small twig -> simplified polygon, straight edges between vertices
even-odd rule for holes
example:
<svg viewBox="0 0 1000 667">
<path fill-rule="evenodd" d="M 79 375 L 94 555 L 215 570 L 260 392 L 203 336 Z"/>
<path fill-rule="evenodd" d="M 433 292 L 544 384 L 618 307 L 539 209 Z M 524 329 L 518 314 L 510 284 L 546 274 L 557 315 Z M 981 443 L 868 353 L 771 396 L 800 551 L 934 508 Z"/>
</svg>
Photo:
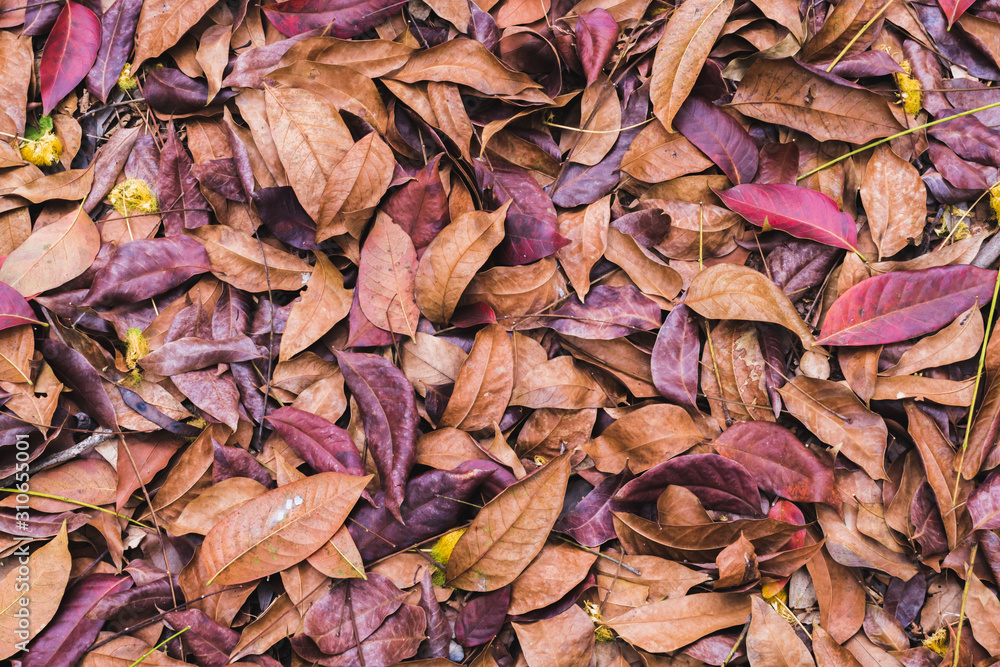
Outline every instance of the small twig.
<svg viewBox="0 0 1000 667">
<path fill-rule="evenodd" d="M 69 448 L 51 455 L 37 462 L 29 467 L 28 474 L 32 475 L 75 458 L 87 452 L 97 445 L 111 439 L 115 435 L 108 430 L 102 428 L 84 440 Z M 8 486 L 15 480 L 16 476 L 12 475 L 0 480 L 0 486 Z"/>
<path fill-rule="evenodd" d="M 726 667 L 735 655 L 739 647 L 747 635 L 750 623 L 750 618 L 748 618 L 743 627 L 736 641 L 726 657 L 722 662 L 720 667 Z"/>
<path fill-rule="evenodd" d="M 825 71 L 830 73 L 837 63 L 846 55 L 848 51 L 857 41 L 879 18 L 886 11 L 893 0 L 888 0 L 884 6 L 866 23 L 860 28 L 854 36 L 844 47 Z"/>
<path fill-rule="evenodd" d="M 958 625 L 955 638 L 953 667 L 958 667 L 961 648 L 962 627 L 964 623 L 968 594 L 969 594 L 971 578 L 978 547 L 978 542 L 972 545 L 969 563 L 967 567 L 966 578 L 961 604 Z"/>
<path fill-rule="evenodd" d="M 561 535 L 556 535 L 554 536 L 578 548 L 608 560 L 618 565 L 622 568 L 638 576 L 642 575 L 641 571 L 634 567 L 626 564 L 622 560 L 618 560 L 597 550 L 587 547 Z"/>
<path fill-rule="evenodd" d="M 41 492 L 29 491 L 21 491 L 15 488 L 0 487 L 0 492 L 4 492 L 14 494 L 24 494 L 30 496 L 60 501 L 79 506 L 87 509 L 96 510 L 122 519 L 141 527 L 152 530 L 152 527 L 126 516 L 99 506 L 70 498 Z"/>
</svg>

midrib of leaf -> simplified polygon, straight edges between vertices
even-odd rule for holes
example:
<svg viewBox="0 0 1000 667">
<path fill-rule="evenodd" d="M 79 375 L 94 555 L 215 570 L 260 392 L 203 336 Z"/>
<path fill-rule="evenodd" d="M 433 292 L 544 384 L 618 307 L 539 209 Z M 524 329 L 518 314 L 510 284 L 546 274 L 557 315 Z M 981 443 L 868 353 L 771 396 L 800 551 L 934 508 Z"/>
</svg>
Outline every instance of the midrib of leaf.
<svg viewBox="0 0 1000 667">
<path fill-rule="evenodd" d="M 710 10 L 692 34 L 691 38 L 687 41 L 677 61 L 679 65 L 687 59 L 688 53 L 692 45 L 702 31 L 706 22 L 710 19 L 726 0 L 719 0 Z M 672 94 L 675 90 L 675 85 L 680 68 L 678 67 L 671 80 L 670 90 Z"/>
</svg>

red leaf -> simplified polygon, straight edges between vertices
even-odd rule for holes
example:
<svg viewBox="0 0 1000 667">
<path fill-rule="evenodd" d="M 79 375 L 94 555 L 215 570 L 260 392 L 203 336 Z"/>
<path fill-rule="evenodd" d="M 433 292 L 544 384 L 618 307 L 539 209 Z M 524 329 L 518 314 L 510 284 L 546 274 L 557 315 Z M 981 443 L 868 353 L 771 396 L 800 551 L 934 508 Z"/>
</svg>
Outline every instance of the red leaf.
<svg viewBox="0 0 1000 667">
<path fill-rule="evenodd" d="M 853 217 L 840 211 L 833 199 L 822 193 L 795 185 L 777 184 L 743 184 L 723 192 L 717 193 L 727 207 L 738 213 L 752 223 L 762 227 L 766 225 L 798 237 L 853 251 L 857 245 L 857 230 Z"/>
<path fill-rule="evenodd" d="M 270 22 L 284 35 L 292 37 L 317 28 L 327 27 L 329 36 L 344 39 L 349 39 L 385 21 L 393 10 L 397 9 L 406 3 L 399 0 L 290 0 L 262 8 Z"/>
<path fill-rule="evenodd" d="M 941 329 L 974 304 L 985 305 L 991 300 L 997 272 L 966 265 L 933 268 L 919 271 L 887 273 L 867 279 L 852 287 L 834 303 L 824 321 L 819 345 L 877 345 L 903 341 Z"/>
<path fill-rule="evenodd" d="M 692 96 L 688 98 L 680 108 L 674 119 L 674 126 L 693 144 L 714 162 L 727 176 L 736 185 L 750 183 L 756 174 L 758 167 L 758 154 L 757 149 L 750 136 L 734 118 L 701 98 Z"/>
<path fill-rule="evenodd" d="M 592 85 L 597 79 L 613 50 L 619 33 L 619 27 L 610 13 L 604 9 L 598 8 L 579 16 L 576 28 L 576 49 L 587 79 L 587 86 Z"/>
<path fill-rule="evenodd" d="M 759 421 L 736 423 L 712 443 L 720 454 L 741 464 L 753 474 L 759 487 L 774 494 L 792 501 L 809 502 L 820 502 L 839 507 L 839 496 L 834 487 L 833 470 L 827 466 L 811 451 L 806 448 L 790 431 L 773 423 Z"/>
<path fill-rule="evenodd" d="M 953 25 L 976 0 L 937 0 L 948 21 L 948 26 L 949 30 Z"/>
<path fill-rule="evenodd" d="M 101 41 L 101 26 L 96 14 L 79 3 L 69 1 L 61 11 L 44 46 L 39 69 L 39 78 L 44 114 L 49 114 L 56 105 L 84 79 L 95 62 Z"/>
<path fill-rule="evenodd" d="M 0 330 L 24 324 L 40 323 L 28 303 L 18 291 L 4 283 L 0 281 Z"/>
</svg>

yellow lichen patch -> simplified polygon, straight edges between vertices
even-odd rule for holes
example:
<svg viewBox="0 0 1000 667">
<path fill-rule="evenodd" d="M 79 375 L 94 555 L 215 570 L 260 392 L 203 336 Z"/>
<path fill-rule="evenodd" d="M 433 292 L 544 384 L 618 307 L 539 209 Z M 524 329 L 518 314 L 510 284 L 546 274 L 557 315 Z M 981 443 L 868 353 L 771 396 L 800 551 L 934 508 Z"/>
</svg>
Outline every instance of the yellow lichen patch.
<svg viewBox="0 0 1000 667">
<path fill-rule="evenodd" d="M 48 132 L 35 139 L 26 139 L 22 141 L 19 147 L 23 159 L 38 166 L 50 166 L 58 162 L 61 157 L 63 148 L 61 141 L 54 133 Z"/>
<path fill-rule="evenodd" d="M 948 636 L 947 629 L 942 627 L 922 641 L 923 645 L 941 656 L 947 655 L 948 649 Z"/>
<path fill-rule="evenodd" d="M 904 60 L 900 64 L 906 73 L 899 73 L 895 74 L 895 78 L 900 91 L 900 97 L 904 107 L 905 112 L 909 115 L 915 117 L 920 111 L 922 107 L 922 87 L 919 81 L 911 76 L 911 69 L 908 61 Z"/>
<path fill-rule="evenodd" d="M 590 601 L 585 601 L 584 606 L 584 610 L 596 626 L 595 631 L 595 640 L 600 643 L 605 643 L 614 641 L 614 636 L 613 631 L 604 624 L 604 620 L 598 605 Z"/>
<path fill-rule="evenodd" d="M 442 566 L 446 566 L 455 547 L 458 541 L 466 531 L 466 527 L 451 532 L 441 537 L 430 550 L 430 556 Z M 435 585 L 442 586 L 445 584 L 445 573 L 443 567 L 435 571 L 432 578 Z"/>
<path fill-rule="evenodd" d="M 149 353 L 149 347 L 147 339 L 144 337 L 141 330 L 137 328 L 131 328 L 127 330 L 125 342 L 127 346 L 125 358 L 125 362 L 129 369 L 134 369 L 138 360 Z"/>
<path fill-rule="evenodd" d="M 994 213 L 995 218 L 1000 222 L 1000 184 L 994 184 L 990 189 L 990 205 Z"/>
<path fill-rule="evenodd" d="M 135 89 L 138 85 L 137 77 L 132 76 L 131 69 L 131 63 L 126 63 L 118 79 L 117 84 L 122 91 L 127 91 Z"/>
<path fill-rule="evenodd" d="M 108 198 L 113 207 L 122 215 L 153 213 L 159 211 L 156 197 L 151 188 L 145 181 L 135 178 L 129 178 L 115 186 L 109 194 Z"/>
</svg>

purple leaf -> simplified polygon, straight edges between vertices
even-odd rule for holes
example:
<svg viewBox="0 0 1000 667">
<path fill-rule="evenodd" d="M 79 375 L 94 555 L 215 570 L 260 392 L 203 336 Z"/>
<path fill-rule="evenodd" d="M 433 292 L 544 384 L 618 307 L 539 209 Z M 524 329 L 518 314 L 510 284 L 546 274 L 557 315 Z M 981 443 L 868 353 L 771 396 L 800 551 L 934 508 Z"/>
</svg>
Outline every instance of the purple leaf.
<svg viewBox="0 0 1000 667">
<path fill-rule="evenodd" d="M 405 485 L 416 456 L 415 446 L 419 417 L 417 413 L 414 390 L 408 379 L 393 363 L 378 355 L 335 351 L 346 384 L 359 405 L 368 446 L 372 452 L 383 488 L 386 492 L 386 504 L 396 518 L 403 522 L 400 510 L 405 494 Z"/>
<path fill-rule="evenodd" d="M 18 512 L 12 507 L 2 507 L 0 511 L 0 531 L 15 538 L 31 537 L 36 539 L 53 537 L 59 532 L 64 522 L 67 524 L 67 532 L 73 532 L 90 522 L 91 518 L 85 514 L 81 514 L 67 511 L 55 514 L 36 512 L 31 512 L 27 520 L 18 519 L 16 514 L 24 514 Z"/>
<path fill-rule="evenodd" d="M 430 568 L 426 568 L 420 583 L 421 591 L 419 605 L 424 612 L 427 622 L 427 638 L 418 651 L 418 658 L 447 658 L 450 653 L 449 649 L 453 635 L 452 629 L 444 612 L 434 593 Z"/>
<path fill-rule="evenodd" d="M 104 13 L 101 19 L 101 44 L 96 57 L 96 61 L 86 77 L 87 88 L 104 103 L 108 96 L 117 83 L 133 46 L 137 26 L 142 5 L 142 0 L 117 0 Z"/>
<path fill-rule="evenodd" d="M 162 149 L 157 184 L 157 196 L 167 236 L 180 235 L 184 229 L 192 229 L 209 224 L 209 206 L 201 192 L 196 178 L 191 174 L 192 160 L 178 137 L 171 122 L 168 126 L 168 137 Z"/>
<path fill-rule="evenodd" d="M 620 473 L 607 477 L 589 492 L 578 504 L 559 518 L 553 530 L 566 533 L 582 545 L 589 547 L 597 547 L 610 540 L 616 538 L 611 511 L 611 501 L 624 484 L 633 479 L 633 474 L 626 468 Z"/>
<path fill-rule="evenodd" d="M 686 138 L 714 162 L 727 176 L 731 182 L 737 185 L 750 183 L 756 174 L 758 166 L 758 156 L 757 149 L 749 135 L 735 119 L 714 105 L 697 96 L 689 96 L 683 103 L 674 119 L 674 125 Z"/>
<path fill-rule="evenodd" d="M 939 330 L 975 304 L 983 306 L 990 303 L 998 272 L 967 265 L 938 267 L 917 271 L 901 271 L 874 276 L 854 285 L 835 301 L 824 320 L 819 343 L 823 345 L 878 345 L 903 341 Z"/>
<path fill-rule="evenodd" d="M 669 484 L 684 486 L 697 496 L 708 509 L 758 516 L 762 516 L 760 496 L 755 478 L 741 464 L 716 454 L 690 454 L 677 457 L 655 466 L 625 485 L 615 497 L 612 509 L 618 511 L 624 503 L 654 503 Z"/>
<path fill-rule="evenodd" d="M 450 215 L 447 196 L 442 185 L 439 168 L 442 155 L 438 155 L 410 180 L 388 198 L 382 210 L 388 214 L 396 224 L 409 234 L 419 254 L 450 221 Z"/>
<path fill-rule="evenodd" d="M 177 236 L 168 238 L 140 239 L 128 242 L 118 248 L 105 265 L 98 270 L 82 305 L 98 308 L 111 306 L 117 303 L 135 303 L 167 291 L 183 283 L 191 277 L 211 270 L 208 255 L 202 244 L 186 236 Z"/>
<path fill-rule="evenodd" d="M 21 294 L 7 284 L 0 282 L 0 330 L 24 324 L 40 323 L 31 307 Z"/>
<path fill-rule="evenodd" d="M 511 592 L 510 585 L 479 596 L 470 600 L 461 610 L 455 624 L 455 633 L 456 641 L 466 649 L 485 644 L 493 639 L 497 634 L 505 621 L 510 602 Z"/>
<path fill-rule="evenodd" d="M 283 242 L 298 249 L 307 250 L 315 248 L 316 224 L 308 215 L 295 196 L 292 188 L 288 186 L 259 189 L 251 195 L 263 223 L 274 236 Z"/>
<path fill-rule="evenodd" d="M 432 470 L 415 477 L 407 483 L 405 500 L 399 509 L 404 522 L 397 521 L 385 506 L 377 507 L 359 502 L 346 525 L 364 560 L 370 562 L 406 549 L 456 526 L 466 506 L 486 479 L 495 473 L 493 469 L 477 461 L 466 463 L 452 471 Z M 383 504 L 384 490 L 373 494 L 374 503 Z"/>
<path fill-rule="evenodd" d="M 169 376 L 210 367 L 222 363 L 246 361 L 264 356 L 248 336 L 236 336 L 231 338 L 216 340 L 208 340 L 192 337 L 186 337 L 168 342 L 153 352 L 141 358 L 139 362 L 145 369 L 158 375 Z"/>
<path fill-rule="evenodd" d="M 243 203 L 247 201 L 245 191 L 233 158 L 223 158 L 221 159 L 209 160 L 203 163 L 193 165 L 191 172 L 195 177 L 205 188 L 222 196 L 228 200 Z"/>
<path fill-rule="evenodd" d="M 798 170 L 799 158 L 799 147 L 793 142 L 784 143 L 768 142 L 761 148 L 757 174 L 755 182 L 759 184 L 795 184 Z"/>
<path fill-rule="evenodd" d="M 291 37 L 319 28 L 327 28 L 326 35 L 342 39 L 349 39 L 384 22 L 396 10 L 406 4 L 399 0 L 307 0 L 286 0 L 288 1 L 265 6 L 261 8 L 269 20 L 281 34 Z"/>
<path fill-rule="evenodd" d="M 264 467 L 248 452 L 240 447 L 226 446 L 213 442 L 214 448 L 213 484 L 217 484 L 223 480 L 233 477 L 244 477 L 255 480 L 267 487 L 273 486 L 274 482 Z"/>
<path fill-rule="evenodd" d="M 782 405 L 782 398 L 778 389 L 784 386 L 787 375 L 787 364 L 786 360 L 790 347 L 790 339 L 784 328 L 774 324 L 766 323 L 757 323 L 758 339 L 766 364 L 765 369 L 765 383 L 776 419 L 780 416 Z"/>
<path fill-rule="evenodd" d="M 172 375 L 171 379 L 178 390 L 211 419 L 225 424 L 235 431 L 240 418 L 239 392 L 234 382 L 229 374 L 219 375 L 215 369 L 184 372 Z"/>
<path fill-rule="evenodd" d="M 948 542 L 940 511 L 934 494 L 928 482 L 924 481 L 914 495 L 910 507 L 910 520 L 914 527 L 914 534 L 912 539 L 920 545 L 920 554 L 925 557 L 936 554 L 946 553 L 948 549 Z"/>
<path fill-rule="evenodd" d="M 852 217 L 840 211 L 833 199 L 822 193 L 795 185 L 777 184 L 745 184 L 717 193 L 725 205 L 755 225 L 777 229 L 798 237 L 853 251 L 857 245 L 857 227 Z"/>
<path fill-rule="evenodd" d="M 730 427 L 712 443 L 719 454 L 740 464 L 753 474 L 759 487 L 787 500 L 802 502 L 821 502 L 836 507 L 840 506 L 839 493 L 835 490 L 833 471 L 808 449 L 787 429 L 769 422 L 756 421 L 752 422 L 739 422 Z"/>
<path fill-rule="evenodd" d="M 873 49 L 864 52 L 847 55 L 838 62 L 832 69 L 832 73 L 847 79 L 884 76 L 904 72 L 897 62 L 885 51 Z"/>
<path fill-rule="evenodd" d="M 994 472 L 987 477 L 985 481 L 970 494 L 967 503 L 968 510 L 974 524 L 974 529 L 993 530 L 1000 528 L 1000 473 Z"/>
<path fill-rule="evenodd" d="M 528 264 L 553 254 L 570 242 L 558 233 L 558 222 L 552 201 L 535 180 L 526 170 L 498 159 L 493 159 L 487 169 L 485 162 L 477 160 L 475 164 L 476 175 L 483 192 L 491 197 L 491 203 L 495 208 L 510 201 L 505 223 L 505 237 L 496 250 L 497 260 L 503 264 L 514 265 Z"/>
<path fill-rule="evenodd" d="M 469 37 L 483 44 L 488 50 L 493 51 L 498 43 L 500 38 L 500 30 L 496 23 L 495 19 L 487 12 L 482 10 L 473 0 L 468 0 L 470 15 L 468 27 L 468 33 Z"/>
<path fill-rule="evenodd" d="M 576 38 L 576 49 L 586 77 L 588 86 L 593 85 L 610 57 L 618 38 L 619 28 L 611 14 L 603 8 L 596 8 L 579 16 L 575 30 Z"/>
<path fill-rule="evenodd" d="M 651 355 L 651 372 L 654 385 L 659 393 L 668 401 L 697 408 L 700 349 L 700 336 L 698 326 L 691 310 L 684 304 L 675 307 L 663 322 L 656 339 Z"/>
<path fill-rule="evenodd" d="M 183 637 L 183 644 L 187 650 L 193 654 L 198 665 L 202 667 L 223 667 L 230 662 L 228 657 L 239 640 L 239 633 L 214 621 L 198 608 L 189 610 L 169 612 L 164 618 L 167 625 L 175 632 L 189 626 Z"/>
<path fill-rule="evenodd" d="M 157 614 L 159 609 L 171 608 L 173 604 L 169 577 L 163 576 L 153 581 L 142 583 L 137 587 L 108 594 L 96 603 L 87 615 L 91 619 L 96 619 L 108 621 L 122 618 L 126 619 Z M 175 583 L 174 588 L 179 592 Z"/>
<path fill-rule="evenodd" d="M 103 598 L 126 590 L 133 585 L 129 577 L 98 573 L 86 576 L 78 581 L 67 591 L 55 616 L 32 641 L 27 652 L 21 658 L 21 667 L 46 667 L 57 664 L 71 665 L 76 663 L 87 651 L 98 635 L 105 622 L 89 618 L 89 611 Z"/>
<path fill-rule="evenodd" d="M 644 330 L 656 329 L 660 323 L 660 306 L 631 285 L 613 287 L 600 284 L 588 293 L 584 302 L 580 302 L 579 297 L 575 296 L 563 306 L 551 313 L 553 319 L 546 324 L 560 333 L 585 338 L 608 340 L 619 338 Z"/>
<path fill-rule="evenodd" d="M 772 281 L 781 288 L 793 303 L 802 299 L 809 290 L 822 284 L 842 256 L 840 250 L 834 247 L 806 240 L 786 237 L 784 241 L 767 255 L 767 263 Z"/>
<path fill-rule="evenodd" d="M 647 249 L 663 242 L 669 232 L 670 224 L 670 216 L 660 209 L 652 208 L 630 212 L 612 221 L 611 226 L 633 237 L 637 244 Z"/>
<path fill-rule="evenodd" d="M 327 667 L 354 667 L 362 664 L 368 667 L 389 667 L 415 655 L 424 637 L 426 622 L 423 610 L 415 605 L 405 604 L 396 613 L 390 616 L 364 641 L 360 643 L 360 656 L 358 647 L 353 647 L 347 651 L 332 657 L 326 656 L 316 649 L 315 645 L 306 635 L 296 635 L 291 641 L 293 647 L 299 655 L 316 664 L 321 664 Z"/>
<path fill-rule="evenodd" d="M 344 653 L 369 637 L 390 615 L 400 608 L 407 594 L 396 587 L 388 577 L 370 571 L 365 579 L 349 579 L 332 586 L 329 592 L 314 603 L 303 618 L 303 631 L 315 641 L 320 650 L 329 654 Z"/>
<path fill-rule="evenodd" d="M 249 297 L 246 293 L 225 283 L 222 287 L 222 293 L 213 310 L 211 324 L 212 331 L 211 336 L 213 340 L 219 340 L 246 335 L 249 327 L 251 302 Z"/>
<path fill-rule="evenodd" d="M 118 426 L 114 408 L 101 383 L 101 377 L 85 356 L 78 351 L 54 339 L 47 339 L 40 344 L 41 353 L 53 370 L 74 393 L 74 400 L 89 414 L 106 427 L 117 430 Z"/>
<path fill-rule="evenodd" d="M 364 466 L 356 446 L 348 433 L 320 416 L 286 405 L 265 417 L 287 444 L 317 472 L 333 471 L 351 475 L 361 476 L 365 474 Z"/>
<path fill-rule="evenodd" d="M 144 84 L 143 90 L 147 104 L 156 112 L 165 116 L 177 116 L 195 113 L 208 107 L 208 82 L 191 78 L 178 69 L 166 67 L 150 68 Z M 222 91 L 213 101 L 222 102 L 234 95 L 233 91 Z"/>
</svg>

